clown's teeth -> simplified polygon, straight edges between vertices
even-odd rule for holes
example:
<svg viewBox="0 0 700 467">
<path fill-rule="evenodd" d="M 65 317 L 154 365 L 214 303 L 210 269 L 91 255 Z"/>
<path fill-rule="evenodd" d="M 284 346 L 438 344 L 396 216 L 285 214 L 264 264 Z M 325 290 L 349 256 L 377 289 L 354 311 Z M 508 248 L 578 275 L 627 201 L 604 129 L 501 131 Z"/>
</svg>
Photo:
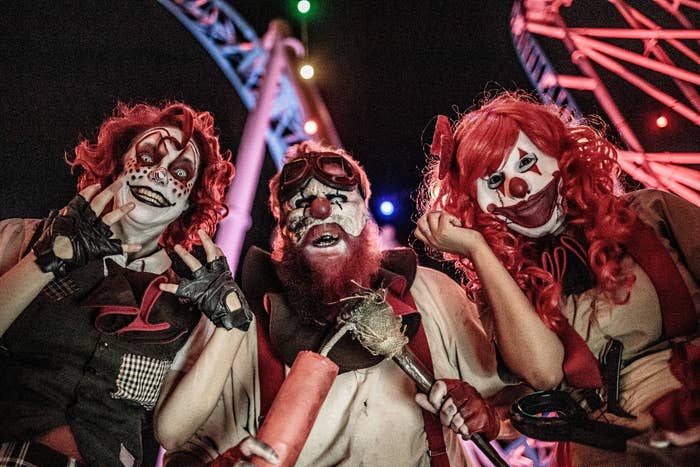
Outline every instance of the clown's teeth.
<svg viewBox="0 0 700 467">
<path fill-rule="evenodd" d="M 131 186 L 130 188 L 132 193 L 135 198 L 144 203 L 156 207 L 168 207 L 172 206 L 172 203 L 168 202 L 163 195 L 157 192 L 147 188 L 138 186 Z"/>
<path fill-rule="evenodd" d="M 333 246 L 338 243 L 339 237 L 327 233 L 322 235 L 313 241 L 312 244 L 316 247 L 322 248 L 329 247 Z"/>
</svg>

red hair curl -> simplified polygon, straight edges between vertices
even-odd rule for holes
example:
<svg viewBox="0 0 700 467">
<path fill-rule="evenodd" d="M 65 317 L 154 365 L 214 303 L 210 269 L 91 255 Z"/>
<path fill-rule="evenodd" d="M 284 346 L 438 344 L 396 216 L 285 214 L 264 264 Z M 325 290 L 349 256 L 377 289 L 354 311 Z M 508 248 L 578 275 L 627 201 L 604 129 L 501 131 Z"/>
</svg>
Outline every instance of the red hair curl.
<svg viewBox="0 0 700 467">
<path fill-rule="evenodd" d="M 161 126 L 173 126 L 183 131 L 185 139 L 182 144 L 186 144 L 190 139 L 194 141 L 200 152 L 200 167 L 198 176 L 189 199 L 190 208 L 166 228 L 159 241 L 160 245 L 171 250 L 177 243 L 188 249 L 200 242 L 197 232 L 201 228 L 210 236 L 214 236 L 218 224 L 229 211 L 225 203 L 225 191 L 234 177 L 235 171 L 229 150 L 221 152 L 218 136 L 214 126 L 214 117 L 208 112 L 199 112 L 184 103 L 171 102 L 158 106 L 139 103 L 132 106 L 119 101 L 110 119 L 104 121 L 99 129 L 96 144 L 84 139 L 75 147 L 75 157 L 65 157 L 72 169 L 82 168 L 77 185 L 78 191 L 97 182 L 106 188 L 122 171 L 123 157 L 134 139 L 148 129 Z"/>
</svg>

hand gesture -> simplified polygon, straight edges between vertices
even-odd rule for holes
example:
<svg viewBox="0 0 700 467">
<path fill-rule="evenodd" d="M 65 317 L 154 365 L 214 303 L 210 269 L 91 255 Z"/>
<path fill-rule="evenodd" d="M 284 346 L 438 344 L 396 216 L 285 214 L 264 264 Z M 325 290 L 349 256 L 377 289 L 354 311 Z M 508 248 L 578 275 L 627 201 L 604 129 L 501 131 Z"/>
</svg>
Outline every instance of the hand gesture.
<svg viewBox="0 0 700 467">
<path fill-rule="evenodd" d="M 435 249 L 443 252 L 459 254 L 471 259 L 473 252 L 479 248 L 487 245 L 481 233 L 473 229 L 463 228 L 459 218 L 453 215 L 443 211 L 433 211 L 423 215 L 418 221 L 415 233 L 416 237 L 427 245 Z"/>
<path fill-rule="evenodd" d="M 116 182 L 101 192 L 99 184 L 91 185 L 83 190 L 60 211 L 52 211 L 44 222 L 42 234 L 33 247 L 37 263 L 43 272 L 52 272 L 57 277 L 62 277 L 92 260 L 119 253 L 140 251 L 141 246 L 136 244 L 124 244 L 114 236 L 110 227 L 135 207 L 130 203 L 99 217 L 123 182 Z"/>
<path fill-rule="evenodd" d="M 450 379 L 441 379 L 434 383 L 428 395 L 420 393 L 416 395 L 416 402 L 424 409 L 439 415 L 442 424 L 449 427 L 465 439 L 469 438 L 470 434 L 480 433 L 488 440 L 496 439 L 500 429 L 500 421 L 494 408 L 482 398 L 476 389 L 465 381 Z"/>
<path fill-rule="evenodd" d="M 232 466 L 239 467 L 255 467 L 255 465 L 251 460 L 252 456 L 257 456 L 272 464 L 279 464 L 279 458 L 276 452 L 266 443 L 253 437 L 247 437 L 237 445 L 226 452 L 209 465 L 211 467 Z"/>
<path fill-rule="evenodd" d="M 161 284 L 160 289 L 178 296 L 190 299 L 192 303 L 212 321 L 215 326 L 229 330 L 235 327 L 246 332 L 252 319 L 252 314 L 242 292 L 233 280 L 227 261 L 222 251 L 202 229 L 198 232 L 206 253 L 207 263 L 204 267 L 196 258 L 179 245 L 175 245 L 175 251 L 193 272 L 193 279 L 182 278 L 179 284 Z"/>
</svg>

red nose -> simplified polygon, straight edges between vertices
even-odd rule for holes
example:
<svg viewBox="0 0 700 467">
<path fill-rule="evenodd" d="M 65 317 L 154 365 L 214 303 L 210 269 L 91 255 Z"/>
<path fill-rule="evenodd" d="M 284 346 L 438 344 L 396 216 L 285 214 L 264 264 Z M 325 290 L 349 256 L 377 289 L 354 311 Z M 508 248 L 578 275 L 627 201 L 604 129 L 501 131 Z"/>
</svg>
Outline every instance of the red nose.
<svg viewBox="0 0 700 467">
<path fill-rule="evenodd" d="M 523 198 L 527 195 L 529 190 L 527 182 L 521 178 L 517 177 L 513 177 L 510 181 L 508 185 L 509 192 L 512 197 Z"/>
<path fill-rule="evenodd" d="M 328 199 L 324 197 L 316 197 L 312 202 L 310 206 L 310 213 L 314 218 L 323 220 L 331 215 L 332 208 L 330 203 Z"/>
</svg>

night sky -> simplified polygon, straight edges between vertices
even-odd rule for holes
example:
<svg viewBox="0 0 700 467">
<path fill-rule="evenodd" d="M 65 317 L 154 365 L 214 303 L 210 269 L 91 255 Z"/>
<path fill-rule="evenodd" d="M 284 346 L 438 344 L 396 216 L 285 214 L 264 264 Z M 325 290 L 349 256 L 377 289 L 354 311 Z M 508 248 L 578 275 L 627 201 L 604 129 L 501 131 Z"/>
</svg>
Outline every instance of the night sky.
<svg viewBox="0 0 700 467">
<path fill-rule="evenodd" d="M 154 1 L 0 2 L 1 39 L 0 44 L 0 95 L 3 183 L 0 189 L 0 217 L 43 217 L 49 209 L 62 207 L 74 193 L 74 180 L 63 161 L 63 154 L 72 150 L 80 136 L 94 137 L 99 123 L 110 114 L 117 100 L 157 102 L 166 99 L 177 99 L 214 113 L 224 147 L 236 152 L 247 113 L 237 95 L 207 53 L 163 6 Z M 364 164 L 372 181 L 375 201 L 388 196 L 398 201 L 398 211 L 391 223 L 397 227 L 399 240 L 405 244 L 412 229 L 413 200 L 425 160 L 424 145 L 430 142 L 433 118 L 441 112 L 455 119 L 457 112 L 465 112 L 486 93 L 506 89 L 532 89 L 511 42 L 509 23 L 511 2 L 503 0 L 447 1 L 335 1 L 313 2 L 316 9 L 307 21 L 309 56 L 316 66 L 316 81 L 345 148 Z M 261 37 L 274 17 L 288 20 L 299 37 L 302 27 L 294 11 L 295 1 L 229 1 Z M 266 208 L 267 180 L 275 170 L 268 156 L 254 210 L 254 224 L 247 241 L 267 248 L 272 219 Z M 580 9 L 568 20 L 585 24 L 608 16 L 609 2 L 577 2 L 596 6 Z M 574 72 L 568 58 L 552 44 L 552 60 L 562 72 Z M 579 103 L 586 114 L 601 112 L 593 100 L 583 97 Z M 667 141 L 658 135 L 649 135 L 656 146 L 678 144 L 678 137 Z M 632 92 L 625 99 L 639 106 L 642 100 Z"/>
</svg>

